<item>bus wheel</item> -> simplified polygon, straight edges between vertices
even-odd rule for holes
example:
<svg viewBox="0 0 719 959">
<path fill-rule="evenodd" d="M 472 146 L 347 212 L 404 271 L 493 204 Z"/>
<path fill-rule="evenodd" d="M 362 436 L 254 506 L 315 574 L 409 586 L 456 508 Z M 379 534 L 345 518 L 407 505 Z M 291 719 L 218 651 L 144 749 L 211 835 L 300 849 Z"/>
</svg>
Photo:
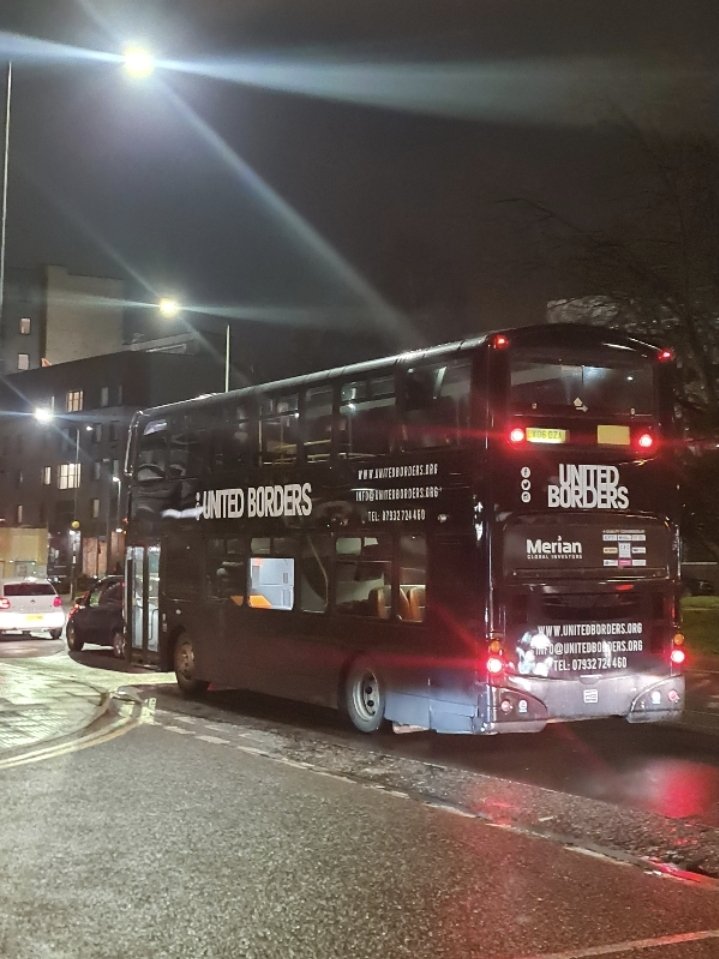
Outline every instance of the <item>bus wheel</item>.
<svg viewBox="0 0 719 959">
<path fill-rule="evenodd" d="M 174 667 L 177 683 L 182 693 L 188 696 L 202 695 L 208 688 L 209 683 L 195 677 L 195 654 L 192 640 L 187 634 L 183 634 L 176 642 L 174 652 Z"/>
<path fill-rule="evenodd" d="M 371 662 L 360 658 L 352 664 L 347 675 L 344 694 L 344 707 L 349 720 L 356 729 L 365 733 L 375 733 L 383 725 L 386 701 L 384 686 Z"/>
</svg>

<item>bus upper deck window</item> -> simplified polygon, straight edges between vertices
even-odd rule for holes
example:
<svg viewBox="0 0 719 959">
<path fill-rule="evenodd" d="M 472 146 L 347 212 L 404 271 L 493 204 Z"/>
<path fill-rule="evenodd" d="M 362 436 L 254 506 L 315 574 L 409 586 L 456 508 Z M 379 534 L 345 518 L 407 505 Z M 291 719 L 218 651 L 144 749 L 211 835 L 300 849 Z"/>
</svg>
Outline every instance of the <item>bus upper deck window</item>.
<svg viewBox="0 0 719 959">
<path fill-rule="evenodd" d="M 576 348 L 558 355 L 556 350 L 550 354 L 547 350 L 517 348 L 510 354 L 510 408 L 512 412 L 588 416 L 630 417 L 652 414 L 656 408 L 653 364 L 647 359 L 632 353 L 610 356 L 605 353 L 599 358 L 589 350 Z"/>
<path fill-rule="evenodd" d="M 167 446 L 168 424 L 166 419 L 150 420 L 142 427 L 138 442 L 138 450 L 136 468 L 136 479 L 141 483 L 165 478 L 167 463 Z"/>
<path fill-rule="evenodd" d="M 382 455 L 392 451 L 396 417 L 394 374 L 343 383 L 340 393 L 340 455 L 351 457 Z"/>
<path fill-rule="evenodd" d="M 419 367 L 408 370 L 404 382 L 404 394 L 403 445 L 405 449 L 432 448 L 457 445 L 468 428 L 471 365 L 469 359 Z"/>
</svg>

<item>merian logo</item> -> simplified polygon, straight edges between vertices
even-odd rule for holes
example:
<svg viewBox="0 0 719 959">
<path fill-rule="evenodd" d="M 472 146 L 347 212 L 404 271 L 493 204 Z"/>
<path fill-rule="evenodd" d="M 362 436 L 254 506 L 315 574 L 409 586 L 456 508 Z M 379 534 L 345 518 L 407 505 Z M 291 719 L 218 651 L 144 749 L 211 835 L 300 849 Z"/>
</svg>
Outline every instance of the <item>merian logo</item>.
<svg viewBox="0 0 719 959">
<path fill-rule="evenodd" d="M 564 540 L 560 535 L 555 540 L 527 539 L 526 544 L 527 559 L 545 559 L 571 557 L 578 559 L 582 559 L 582 544 L 578 541 Z"/>
</svg>

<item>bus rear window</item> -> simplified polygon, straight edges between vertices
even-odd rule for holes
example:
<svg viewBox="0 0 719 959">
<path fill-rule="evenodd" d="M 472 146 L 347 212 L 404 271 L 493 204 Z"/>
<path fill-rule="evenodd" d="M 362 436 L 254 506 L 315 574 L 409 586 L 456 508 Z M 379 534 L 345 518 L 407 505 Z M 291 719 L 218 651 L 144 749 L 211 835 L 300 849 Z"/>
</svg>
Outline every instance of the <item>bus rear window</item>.
<svg viewBox="0 0 719 959">
<path fill-rule="evenodd" d="M 629 416 L 650 414 L 655 410 L 653 366 L 650 361 L 634 355 L 625 359 L 618 354 L 616 360 L 599 362 L 587 355 L 578 355 L 576 350 L 566 356 L 550 356 L 545 351 L 519 350 L 513 352 L 510 362 L 510 408 L 513 413 L 565 413 L 573 411 L 581 414 Z"/>
</svg>

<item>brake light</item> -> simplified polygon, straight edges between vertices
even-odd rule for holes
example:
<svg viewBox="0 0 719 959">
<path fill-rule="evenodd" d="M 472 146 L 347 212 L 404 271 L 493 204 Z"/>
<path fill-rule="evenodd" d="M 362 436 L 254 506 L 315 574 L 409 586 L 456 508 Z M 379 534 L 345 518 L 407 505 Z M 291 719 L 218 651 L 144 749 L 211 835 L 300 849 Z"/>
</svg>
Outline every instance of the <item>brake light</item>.
<svg viewBox="0 0 719 959">
<path fill-rule="evenodd" d="M 493 336 L 491 341 L 491 345 L 493 349 L 500 350 L 506 349 L 510 346 L 510 341 L 508 337 L 504 334 L 499 333 Z"/>
<path fill-rule="evenodd" d="M 486 665 L 487 670 L 490 674 L 495 675 L 501 673 L 504 668 L 504 661 L 498 656 L 492 655 L 488 657 Z"/>
<path fill-rule="evenodd" d="M 675 647 L 672 651 L 670 656 L 671 662 L 675 665 L 680 665 L 684 663 L 686 658 L 686 654 L 683 648 Z"/>
<path fill-rule="evenodd" d="M 660 362 L 670 362 L 674 360 L 675 356 L 674 351 L 670 348 L 664 348 L 659 351 L 657 355 L 657 360 Z"/>
<path fill-rule="evenodd" d="M 56 595 L 53 600 L 53 607 L 58 608 L 62 606 L 62 600 L 60 596 Z"/>
<path fill-rule="evenodd" d="M 11 605 L 10 601 L 4 597 L 0 597 L 0 609 L 5 610 L 10 609 Z"/>
<path fill-rule="evenodd" d="M 523 444 L 526 440 L 526 433 L 524 428 L 520 427 L 515 427 L 510 430 L 508 437 L 508 440 L 511 445 L 516 446 Z"/>
<path fill-rule="evenodd" d="M 636 452 L 645 453 L 650 453 L 656 451 L 657 445 L 657 438 L 654 433 L 648 430 L 643 430 L 634 434 L 633 439 L 633 446 Z"/>
</svg>

